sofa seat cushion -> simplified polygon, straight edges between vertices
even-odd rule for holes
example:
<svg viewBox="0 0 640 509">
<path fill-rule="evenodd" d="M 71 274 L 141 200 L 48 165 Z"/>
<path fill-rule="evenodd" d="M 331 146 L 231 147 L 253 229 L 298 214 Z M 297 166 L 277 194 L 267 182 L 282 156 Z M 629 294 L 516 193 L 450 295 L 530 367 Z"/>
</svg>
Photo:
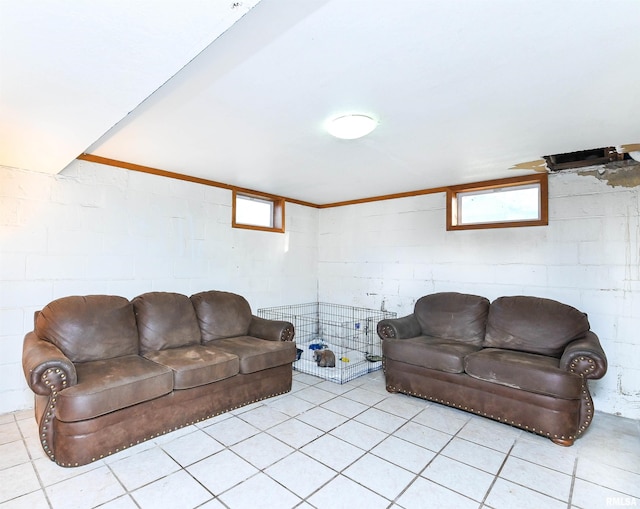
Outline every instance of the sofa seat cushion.
<svg viewBox="0 0 640 509">
<path fill-rule="evenodd" d="M 582 391 L 582 378 L 577 374 L 568 372 L 560 368 L 558 359 L 541 355 L 515 351 L 488 348 L 469 355 L 465 358 L 465 370 L 468 375 L 478 379 L 534 393 L 542 394 L 564 399 L 579 399 Z"/>
<path fill-rule="evenodd" d="M 235 355 L 239 358 L 239 371 L 243 374 L 247 374 L 282 365 L 294 362 L 296 359 L 296 346 L 294 342 L 288 341 L 273 341 L 261 339 L 249 336 L 238 336 L 238 337 L 218 339 L 208 343 L 207 346 L 211 346 Z"/>
<path fill-rule="evenodd" d="M 62 421 L 71 422 L 94 418 L 138 403 L 162 396 L 171 392 L 173 388 L 173 372 L 168 368 L 136 355 L 122 357 L 76 364 L 78 383 L 61 391 L 57 398 L 57 418 Z"/>
<path fill-rule="evenodd" d="M 453 373 L 464 373 L 464 359 L 468 354 L 479 351 L 480 347 L 471 344 L 458 341 L 435 338 L 428 336 L 419 336 L 411 339 L 385 339 L 382 343 L 383 355 L 393 360 L 431 369 Z"/>
<path fill-rule="evenodd" d="M 239 371 L 239 360 L 237 356 L 211 346 L 194 345 L 145 353 L 144 357 L 152 361 L 172 369 L 174 380 L 174 389 L 186 389 L 210 383 L 236 375 Z"/>
</svg>

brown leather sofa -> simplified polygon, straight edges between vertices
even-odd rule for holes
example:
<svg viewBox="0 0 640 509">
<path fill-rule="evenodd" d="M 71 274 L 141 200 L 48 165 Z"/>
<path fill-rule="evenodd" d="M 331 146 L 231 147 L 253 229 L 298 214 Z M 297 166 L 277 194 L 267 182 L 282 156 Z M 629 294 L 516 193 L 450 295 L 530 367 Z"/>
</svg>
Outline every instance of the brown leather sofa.
<svg viewBox="0 0 640 509">
<path fill-rule="evenodd" d="M 553 300 L 526 296 L 501 297 L 491 303 L 485 297 L 451 292 L 426 295 L 416 302 L 413 314 L 397 319 L 385 319 L 378 323 L 377 331 L 382 340 L 383 364 L 387 391 L 404 393 L 461 409 L 548 437 L 556 444 L 568 446 L 586 430 L 592 421 L 594 408 L 587 383 L 588 379 L 599 379 L 606 373 L 607 359 L 596 335 L 592 332 L 586 315 L 572 307 Z"/>
<path fill-rule="evenodd" d="M 52 302 L 36 313 L 34 330 L 26 335 L 23 348 L 23 368 L 28 384 L 35 394 L 35 416 L 39 425 L 41 445 L 52 460 L 65 467 L 83 465 L 163 434 L 253 402 L 291 391 L 292 363 L 296 357 L 293 325 L 289 322 L 266 320 L 253 315 L 247 301 L 238 294 L 209 290 L 188 297 L 177 293 L 153 292 L 141 295 L 130 301 L 123 297 L 103 295 L 65 297 Z"/>
</svg>

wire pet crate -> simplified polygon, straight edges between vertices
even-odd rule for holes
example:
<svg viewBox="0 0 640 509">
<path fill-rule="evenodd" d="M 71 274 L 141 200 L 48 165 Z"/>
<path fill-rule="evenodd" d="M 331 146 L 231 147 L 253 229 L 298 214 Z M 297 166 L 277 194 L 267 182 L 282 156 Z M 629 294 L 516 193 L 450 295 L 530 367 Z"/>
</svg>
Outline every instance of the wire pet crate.
<svg viewBox="0 0 640 509">
<path fill-rule="evenodd" d="M 300 357 L 293 364 L 293 369 L 342 384 L 367 373 L 381 369 L 381 343 L 376 331 L 377 324 L 381 319 L 397 317 L 396 313 L 371 309 L 319 302 L 258 309 L 257 313 L 261 318 L 289 321 L 295 326 L 295 339 Z M 330 349 L 335 354 L 335 367 L 321 367 L 314 361 L 314 351 Z"/>
</svg>

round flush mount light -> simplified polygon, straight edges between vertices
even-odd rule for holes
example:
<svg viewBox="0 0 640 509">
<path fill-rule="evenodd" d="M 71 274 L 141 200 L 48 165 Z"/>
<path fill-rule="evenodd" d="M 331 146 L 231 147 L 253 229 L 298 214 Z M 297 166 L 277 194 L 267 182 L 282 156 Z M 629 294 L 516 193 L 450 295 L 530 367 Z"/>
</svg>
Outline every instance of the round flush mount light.
<svg viewBox="0 0 640 509">
<path fill-rule="evenodd" d="M 332 135 L 338 138 L 345 139 L 356 139 L 365 136 L 374 130 L 378 125 L 377 121 L 367 115 L 357 114 L 345 115 L 329 120 L 326 126 L 327 131 Z"/>
</svg>

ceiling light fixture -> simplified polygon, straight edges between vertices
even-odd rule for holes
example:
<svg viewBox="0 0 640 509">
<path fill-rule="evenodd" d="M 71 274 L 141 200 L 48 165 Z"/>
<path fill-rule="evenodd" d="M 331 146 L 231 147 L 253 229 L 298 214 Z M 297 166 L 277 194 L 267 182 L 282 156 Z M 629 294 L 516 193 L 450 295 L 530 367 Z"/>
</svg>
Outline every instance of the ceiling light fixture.
<svg viewBox="0 0 640 509">
<path fill-rule="evenodd" d="M 351 114 L 338 117 L 331 120 L 327 123 L 326 128 L 329 133 L 337 138 L 346 139 L 356 139 L 366 135 L 373 131 L 378 125 L 377 121 L 367 115 L 357 114 Z"/>
</svg>

